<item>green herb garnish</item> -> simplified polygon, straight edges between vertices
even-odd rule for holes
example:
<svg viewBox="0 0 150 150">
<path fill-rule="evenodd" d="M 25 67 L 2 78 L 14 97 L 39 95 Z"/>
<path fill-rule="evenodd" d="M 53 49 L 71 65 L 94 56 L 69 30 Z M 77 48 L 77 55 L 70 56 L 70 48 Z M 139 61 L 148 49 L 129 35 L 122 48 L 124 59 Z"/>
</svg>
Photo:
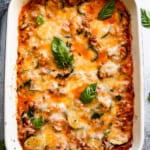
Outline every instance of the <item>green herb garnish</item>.
<svg viewBox="0 0 150 150">
<path fill-rule="evenodd" d="M 116 1 L 114 0 L 109 0 L 100 11 L 98 15 L 98 19 L 100 20 L 104 20 L 111 17 L 115 9 L 115 7 Z"/>
<path fill-rule="evenodd" d="M 84 37 L 89 37 L 87 36 L 91 35 L 91 33 L 87 31 L 84 32 Z"/>
<path fill-rule="evenodd" d="M 147 98 L 150 103 L 150 92 L 148 95 L 148 98 Z"/>
<path fill-rule="evenodd" d="M 82 34 L 83 33 L 83 29 L 77 29 L 76 32 L 78 35 Z"/>
<path fill-rule="evenodd" d="M 70 48 L 71 48 L 72 45 L 73 44 L 67 41 L 66 44 L 67 47 Z"/>
<path fill-rule="evenodd" d="M 43 117 L 38 117 L 40 118 L 36 118 L 33 120 L 33 124 L 34 128 L 38 129 L 41 128 L 41 125 L 42 127 L 45 122 Z"/>
<path fill-rule="evenodd" d="M 44 22 L 44 16 L 41 14 L 40 13 L 37 17 L 36 21 L 38 25 L 42 25 Z"/>
<path fill-rule="evenodd" d="M 116 95 L 115 98 L 116 100 L 120 101 L 122 98 L 122 96 L 120 95 Z"/>
<path fill-rule="evenodd" d="M 0 140 L 0 150 L 6 150 L 4 140 Z"/>
<path fill-rule="evenodd" d="M 68 38 L 72 38 L 72 35 L 66 35 L 63 37 Z"/>
<path fill-rule="evenodd" d="M 102 39 L 108 36 L 110 32 L 109 30 L 108 32 L 104 34 L 101 38 Z"/>
<path fill-rule="evenodd" d="M 110 128 L 112 126 L 112 122 L 110 122 L 109 124 Z"/>
<path fill-rule="evenodd" d="M 34 108 L 33 107 L 29 107 L 29 109 L 27 113 L 28 117 L 30 120 L 34 120 L 35 119 L 34 116 Z"/>
<path fill-rule="evenodd" d="M 110 34 L 111 29 L 111 25 L 108 30 L 101 38 L 102 39 L 106 37 Z"/>
<path fill-rule="evenodd" d="M 143 27 L 150 28 L 150 12 L 145 10 L 146 9 L 141 9 L 141 20 Z"/>
<path fill-rule="evenodd" d="M 52 44 L 52 50 L 55 60 L 56 64 L 58 68 L 63 69 L 70 67 L 72 67 L 74 62 L 74 58 L 73 55 L 70 54 L 69 49 L 65 43 L 60 39 L 57 37 L 53 37 Z"/>
<path fill-rule="evenodd" d="M 110 89 L 110 92 L 114 92 L 114 89 Z"/>
<path fill-rule="evenodd" d="M 26 81 L 17 88 L 17 92 L 18 91 L 23 88 L 28 87 L 32 86 L 31 85 L 31 80 L 28 80 Z"/>
<path fill-rule="evenodd" d="M 104 113 L 94 113 L 91 117 L 91 119 L 98 119 L 104 115 Z"/>
<path fill-rule="evenodd" d="M 29 107 L 29 110 L 27 111 L 23 111 L 21 115 L 21 119 L 23 123 L 24 121 L 24 115 L 27 114 L 28 118 L 32 121 L 35 119 L 34 114 L 34 107 Z"/>
<path fill-rule="evenodd" d="M 110 129 L 105 130 L 103 133 L 105 138 L 106 137 L 107 137 L 110 132 Z"/>
<path fill-rule="evenodd" d="M 141 9 L 141 19 L 143 27 L 150 28 L 150 12 L 145 10 L 146 9 Z"/>
<path fill-rule="evenodd" d="M 97 83 L 93 83 L 95 84 L 91 84 L 85 88 L 83 92 L 82 92 L 80 96 L 80 100 L 85 104 L 91 103 L 94 98 L 96 97 L 96 91 Z"/>
</svg>

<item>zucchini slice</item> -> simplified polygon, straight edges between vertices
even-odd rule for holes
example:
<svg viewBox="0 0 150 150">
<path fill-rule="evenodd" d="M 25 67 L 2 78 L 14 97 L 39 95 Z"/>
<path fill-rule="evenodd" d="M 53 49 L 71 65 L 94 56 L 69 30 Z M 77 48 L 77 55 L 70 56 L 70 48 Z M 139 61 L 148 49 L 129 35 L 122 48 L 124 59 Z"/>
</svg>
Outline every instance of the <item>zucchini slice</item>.
<svg viewBox="0 0 150 150">
<path fill-rule="evenodd" d="M 70 76 L 71 73 L 73 73 L 74 69 L 73 67 L 69 69 L 68 72 L 64 73 L 65 74 L 61 73 L 58 73 L 56 77 L 56 78 L 63 79 L 64 79 Z"/>
<path fill-rule="evenodd" d="M 77 10 L 78 14 L 85 16 L 86 16 L 86 14 L 82 9 L 83 3 L 79 3 L 77 6 Z"/>
<path fill-rule="evenodd" d="M 123 138 L 119 139 L 108 139 L 109 142 L 114 145 L 119 145 L 117 146 L 125 144 L 129 141 L 127 140 L 129 139 Z"/>
<path fill-rule="evenodd" d="M 99 139 L 95 137 L 92 137 L 88 139 L 88 146 L 92 148 L 97 149 L 100 147 L 101 143 L 100 139 Z"/>
<path fill-rule="evenodd" d="M 67 115 L 67 119 L 70 127 L 77 130 L 85 128 L 87 128 L 88 125 L 84 122 L 83 123 L 83 119 L 82 121 L 81 118 L 77 115 L 79 114 L 76 114 L 74 110 L 68 110 Z"/>
<path fill-rule="evenodd" d="M 42 137 L 38 136 L 32 136 L 28 138 L 27 138 L 24 143 L 24 147 L 29 150 L 42 149 L 44 149 L 44 145 Z"/>
<path fill-rule="evenodd" d="M 95 55 L 91 60 L 92 62 L 97 60 L 98 59 L 99 53 L 96 47 L 95 47 L 91 45 L 89 45 L 89 48 L 93 51 Z"/>
<path fill-rule="evenodd" d="M 114 63 L 114 62 L 109 61 L 103 64 L 98 68 L 97 75 L 99 79 L 108 78 L 112 77 L 118 73 L 120 65 L 119 67 L 119 65 Z"/>
<path fill-rule="evenodd" d="M 107 140 L 113 145 L 117 146 L 122 145 L 128 143 L 129 139 L 129 136 L 125 133 L 117 129 L 116 128 L 114 132 L 113 129 L 108 135 Z"/>
</svg>

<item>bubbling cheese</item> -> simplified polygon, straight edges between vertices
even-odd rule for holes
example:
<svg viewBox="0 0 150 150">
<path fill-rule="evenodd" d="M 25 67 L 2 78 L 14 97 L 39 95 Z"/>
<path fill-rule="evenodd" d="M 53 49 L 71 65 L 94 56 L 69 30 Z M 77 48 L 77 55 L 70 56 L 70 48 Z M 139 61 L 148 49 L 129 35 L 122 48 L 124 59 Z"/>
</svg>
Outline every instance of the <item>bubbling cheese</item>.
<svg viewBox="0 0 150 150">
<path fill-rule="evenodd" d="M 106 19 L 99 19 L 99 13 L 108 2 L 105 0 L 91 0 L 87 1 L 75 0 L 70 0 L 66 1 L 60 0 L 30 0 L 21 10 L 19 18 L 18 54 L 17 63 L 17 112 L 18 138 L 21 144 L 23 150 L 45 150 L 49 149 L 54 150 L 102 150 L 107 149 L 112 150 L 129 149 L 132 140 L 133 106 L 134 93 L 132 83 L 132 69 L 133 69 L 131 52 L 130 17 L 122 1 L 118 0 L 115 1 L 114 11 L 110 17 Z M 54 39 L 58 39 L 57 43 Z M 60 67 L 61 65 L 66 67 Z"/>
</svg>

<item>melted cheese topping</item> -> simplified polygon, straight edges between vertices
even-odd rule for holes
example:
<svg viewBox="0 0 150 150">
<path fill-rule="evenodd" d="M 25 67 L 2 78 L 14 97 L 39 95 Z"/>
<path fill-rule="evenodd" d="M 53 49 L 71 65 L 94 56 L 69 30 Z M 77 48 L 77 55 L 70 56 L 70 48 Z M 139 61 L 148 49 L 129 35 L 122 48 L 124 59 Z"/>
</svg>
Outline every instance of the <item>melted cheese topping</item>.
<svg viewBox="0 0 150 150">
<path fill-rule="evenodd" d="M 110 18 L 103 20 L 99 20 L 97 16 L 99 12 L 107 2 L 106 0 L 90 0 L 77 4 L 81 1 L 73 0 L 64 1 L 54 0 L 31 0 L 21 9 L 19 20 L 19 38 L 17 66 L 17 97 L 18 101 L 17 106 L 18 137 L 24 150 L 102 150 L 106 149 L 113 150 L 118 150 L 123 149 L 127 150 L 131 147 L 132 135 L 133 109 L 133 102 L 134 94 L 132 86 L 132 75 L 133 69 L 131 51 L 130 17 L 124 5 L 120 0 L 116 0 L 115 10 Z M 69 44 L 69 51 L 74 57 L 73 70 L 65 77 L 60 77 L 60 75 L 67 73 L 69 69 L 60 69 L 57 65 L 52 50 L 52 41 L 54 37 L 60 38 L 66 45 Z M 87 86 L 96 83 L 96 89 L 95 96 L 90 103 L 84 104 L 80 97 L 81 94 Z M 39 16 L 43 18 L 38 18 Z"/>
</svg>

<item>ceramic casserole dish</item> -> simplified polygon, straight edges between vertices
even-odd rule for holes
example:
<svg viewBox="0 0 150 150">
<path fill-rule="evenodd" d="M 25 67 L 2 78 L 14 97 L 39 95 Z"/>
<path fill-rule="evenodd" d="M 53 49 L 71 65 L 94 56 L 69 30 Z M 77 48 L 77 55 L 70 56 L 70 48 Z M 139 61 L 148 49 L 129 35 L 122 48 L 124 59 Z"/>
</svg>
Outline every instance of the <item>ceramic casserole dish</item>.
<svg viewBox="0 0 150 150">
<path fill-rule="evenodd" d="M 7 150 L 12 150 L 14 149 L 21 150 L 21 147 L 18 138 L 17 128 L 16 113 L 16 104 L 17 100 L 16 85 L 16 68 L 17 70 L 16 62 L 17 58 L 18 36 L 18 20 L 19 14 L 23 5 L 28 1 L 25 0 L 12 0 L 9 7 L 8 14 L 7 27 L 6 50 L 5 73 L 5 138 L 6 146 Z M 134 109 L 133 132 L 133 141 L 131 150 L 140 150 L 142 149 L 143 139 L 143 128 L 144 128 L 143 124 L 144 120 L 143 109 L 143 80 L 142 59 L 141 44 L 140 17 L 140 10 L 135 0 L 122 0 L 131 16 L 131 22 L 132 44 L 132 49 L 133 65 L 134 69 L 133 76 L 133 83 L 135 96 L 134 101 Z"/>
</svg>

